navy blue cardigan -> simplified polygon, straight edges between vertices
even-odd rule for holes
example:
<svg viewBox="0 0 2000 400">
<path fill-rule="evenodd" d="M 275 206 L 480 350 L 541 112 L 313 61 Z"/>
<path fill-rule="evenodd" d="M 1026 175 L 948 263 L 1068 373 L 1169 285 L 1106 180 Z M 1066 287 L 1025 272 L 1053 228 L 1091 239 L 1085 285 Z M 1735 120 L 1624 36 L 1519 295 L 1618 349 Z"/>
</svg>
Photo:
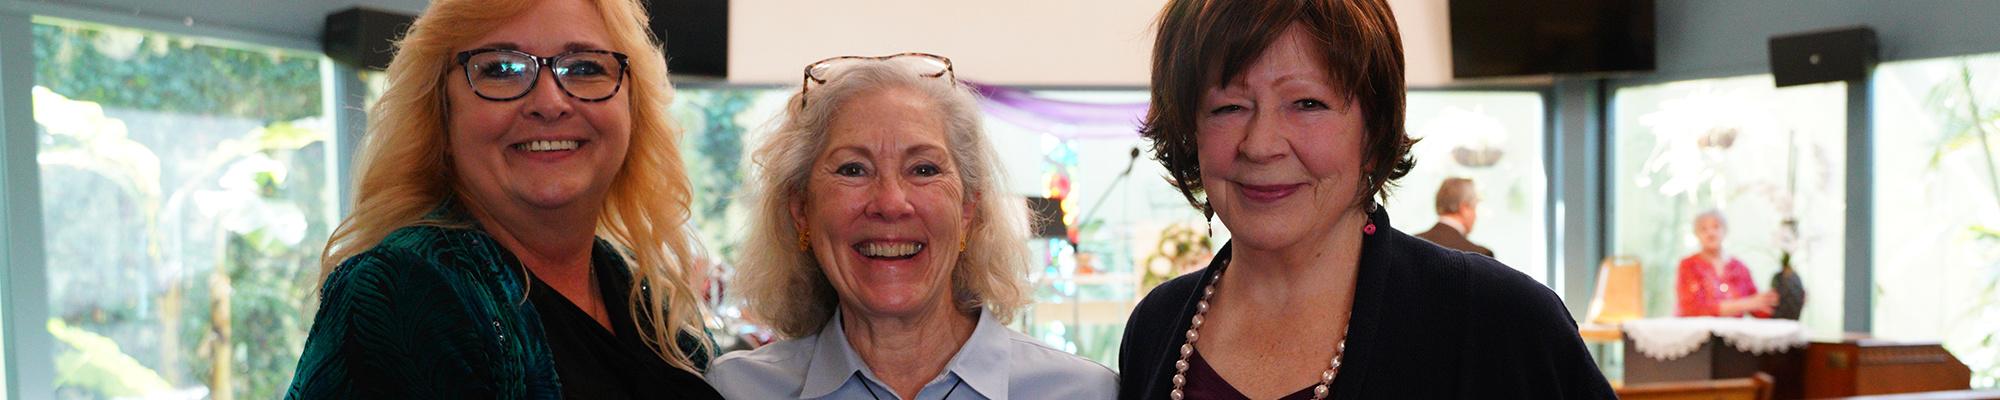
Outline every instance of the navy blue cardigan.
<svg viewBox="0 0 2000 400">
<path fill-rule="evenodd" d="M 1334 399 L 1374 399 L 1381 398 L 1582 399 L 1615 398 L 1613 391 L 1585 349 L 1575 323 L 1558 297 L 1548 288 L 1512 268 L 1484 256 L 1446 249 L 1391 228 L 1385 210 L 1379 209 L 1368 216 L 1379 229 L 1363 241 L 1344 366 L 1333 385 Z M 1120 352 L 1120 399 L 1167 399 L 1174 367 L 1202 285 L 1230 255 L 1230 246 L 1225 244 L 1207 269 L 1171 280 L 1154 289 L 1137 305 L 1126 326 Z"/>
</svg>

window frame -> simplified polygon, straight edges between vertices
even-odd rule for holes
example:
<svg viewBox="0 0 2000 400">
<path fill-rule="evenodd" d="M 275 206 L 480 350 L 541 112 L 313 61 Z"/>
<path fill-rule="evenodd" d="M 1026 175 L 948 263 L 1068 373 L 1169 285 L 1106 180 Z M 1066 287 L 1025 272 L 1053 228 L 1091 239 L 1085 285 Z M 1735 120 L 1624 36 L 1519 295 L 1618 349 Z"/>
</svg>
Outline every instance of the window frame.
<svg viewBox="0 0 2000 400">
<path fill-rule="evenodd" d="M 45 327 L 51 312 L 48 300 L 46 247 L 36 124 L 33 118 L 33 95 L 37 60 L 33 52 L 33 25 L 52 19 L 169 34 L 201 43 L 233 47 L 263 47 L 318 56 L 326 100 L 321 102 L 324 116 L 332 118 L 334 129 L 329 145 L 335 156 L 328 168 L 335 177 L 339 216 L 344 217 L 350 208 L 344 193 L 349 189 L 352 154 L 365 127 L 365 113 L 340 100 L 366 98 L 366 86 L 360 83 L 354 68 L 328 60 L 316 39 L 271 35 L 215 25 L 197 24 L 191 19 L 173 21 L 161 16 L 126 14 L 67 4 L 0 0 L 0 54 L 26 55 L 0 57 L 0 186 L 7 189 L 0 196 L 0 305 L 0 382 L 0 400 L 46 398 L 54 393 L 54 339 Z"/>
</svg>

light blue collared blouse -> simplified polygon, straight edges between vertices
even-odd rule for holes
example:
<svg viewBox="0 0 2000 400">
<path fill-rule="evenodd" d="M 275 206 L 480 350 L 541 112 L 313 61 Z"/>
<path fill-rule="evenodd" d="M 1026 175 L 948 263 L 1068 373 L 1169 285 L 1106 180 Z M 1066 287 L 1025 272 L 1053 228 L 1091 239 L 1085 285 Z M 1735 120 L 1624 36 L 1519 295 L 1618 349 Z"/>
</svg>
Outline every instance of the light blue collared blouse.
<svg viewBox="0 0 2000 400">
<path fill-rule="evenodd" d="M 1049 347 L 1032 338 L 1002 326 L 990 313 L 982 309 L 976 328 L 940 374 L 922 388 L 916 398 L 925 400 L 946 399 L 952 400 L 1059 399 L 1114 399 L 1118 393 L 1116 373 L 1092 361 Z M 728 399 L 771 399 L 904 400 L 888 389 L 854 351 L 847 340 L 837 311 L 818 334 L 776 342 L 754 350 L 731 352 L 715 360 L 708 369 L 705 379 Z"/>
</svg>

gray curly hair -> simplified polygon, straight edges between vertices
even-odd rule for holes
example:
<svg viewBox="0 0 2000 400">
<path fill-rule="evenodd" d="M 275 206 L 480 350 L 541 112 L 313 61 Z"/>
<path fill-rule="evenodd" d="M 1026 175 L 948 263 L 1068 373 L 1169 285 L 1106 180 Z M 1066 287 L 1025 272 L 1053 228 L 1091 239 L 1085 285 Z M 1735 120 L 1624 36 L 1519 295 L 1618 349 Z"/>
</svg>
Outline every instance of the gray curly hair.
<svg viewBox="0 0 2000 400">
<path fill-rule="evenodd" d="M 910 88 L 925 95 L 943 115 L 949 151 L 969 197 L 977 201 L 965 250 L 959 254 L 950 277 L 955 304 L 967 311 L 984 307 L 1005 324 L 1025 302 L 1025 272 L 1032 259 L 1027 244 L 1026 210 L 1022 198 L 1007 193 L 996 150 L 986 138 L 977 101 L 972 91 L 945 78 L 927 77 L 889 62 L 864 62 L 845 69 L 829 80 L 789 99 L 778 128 L 766 135 L 752 157 L 751 217 L 737 269 L 737 289 L 742 293 L 747 311 L 785 337 L 795 338 L 814 334 L 828 322 L 838 303 L 837 295 L 815 257 L 795 248 L 799 234 L 790 214 L 790 204 L 805 193 L 811 165 L 826 147 L 829 124 L 845 102 L 864 93 L 891 87 Z"/>
</svg>

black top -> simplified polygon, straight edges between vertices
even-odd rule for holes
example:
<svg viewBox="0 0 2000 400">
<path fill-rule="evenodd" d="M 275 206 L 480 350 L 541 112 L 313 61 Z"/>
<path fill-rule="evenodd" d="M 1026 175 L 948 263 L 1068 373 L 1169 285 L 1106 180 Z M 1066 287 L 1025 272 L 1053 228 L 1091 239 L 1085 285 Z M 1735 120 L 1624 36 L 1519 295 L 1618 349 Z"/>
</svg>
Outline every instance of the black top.
<svg viewBox="0 0 2000 400">
<path fill-rule="evenodd" d="M 1449 250 L 1391 228 L 1385 209 L 1368 215 L 1377 231 L 1364 237 L 1344 363 L 1332 386 L 1334 399 L 1422 398 L 1541 399 L 1582 399 L 1615 398 L 1613 391 L 1585 349 L 1574 322 L 1558 297 L 1547 287 L 1491 258 Z M 1225 244 L 1207 269 L 1162 283 L 1137 305 L 1128 322 L 1120 351 L 1120 399 L 1166 399 L 1172 389 L 1173 366 L 1203 285 L 1230 256 L 1230 245 Z"/>
<path fill-rule="evenodd" d="M 631 273 L 620 268 L 625 265 L 611 247 L 600 245 L 593 250 L 593 266 L 598 288 L 613 330 L 608 332 L 591 317 L 540 279 L 530 274 L 532 282 L 529 298 L 541 318 L 548 345 L 552 353 L 563 397 L 573 399 L 722 399 L 721 395 L 697 375 L 673 367 L 657 356 L 655 351 L 645 343 L 640 331 L 630 318 L 627 292 Z M 706 358 L 696 351 L 695 365 L 706 365 Z M 689 349 L 693 339 L 684 337 L 681 346 Z"/>
</svg>

